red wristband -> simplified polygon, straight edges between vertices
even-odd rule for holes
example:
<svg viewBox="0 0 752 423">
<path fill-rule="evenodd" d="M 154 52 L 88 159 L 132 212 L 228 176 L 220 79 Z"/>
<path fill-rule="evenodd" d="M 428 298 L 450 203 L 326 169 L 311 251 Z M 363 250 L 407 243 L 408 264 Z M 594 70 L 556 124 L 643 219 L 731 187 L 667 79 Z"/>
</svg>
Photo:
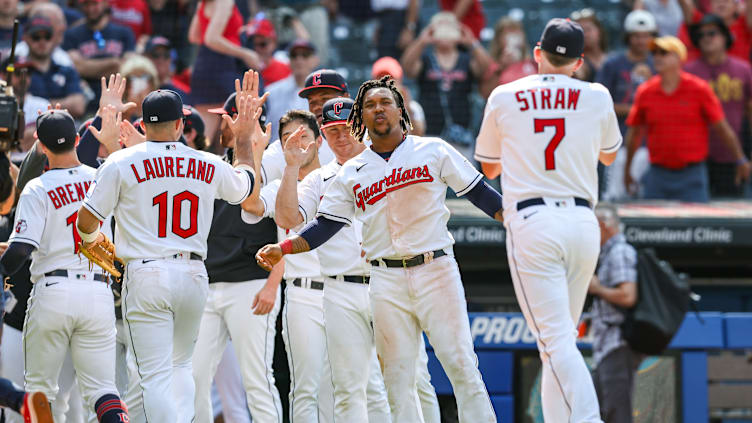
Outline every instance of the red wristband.
<svg viewBox="0 0 752 423">
<path fill-rule="evenodd" d="M 284 255 L 288 254 L 292 254 L 293 250 L 293 245 L 290 239 L 286 239 L 279 244 L 283 254 Z"/>
</svg>

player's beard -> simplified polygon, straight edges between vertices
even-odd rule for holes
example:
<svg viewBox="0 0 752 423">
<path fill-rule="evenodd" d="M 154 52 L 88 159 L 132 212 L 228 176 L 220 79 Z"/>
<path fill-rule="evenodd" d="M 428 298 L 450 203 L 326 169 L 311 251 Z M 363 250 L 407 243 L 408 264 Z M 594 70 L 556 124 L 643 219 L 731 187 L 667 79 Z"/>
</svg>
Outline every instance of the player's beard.
<svg viewBox="0 0 752 423">
<path fill-rule="evenodd" d="M 391 133 L 393 128 L 391 124 L 387 123 L 387 125 L 386 130 L 382 132 L 382 131 L 377 130 L 374 126 L 373 130 L 368 129 L 370 130 L 368 131 L 380 137 L 384 137 L 390 134 Z"/>
</svg>

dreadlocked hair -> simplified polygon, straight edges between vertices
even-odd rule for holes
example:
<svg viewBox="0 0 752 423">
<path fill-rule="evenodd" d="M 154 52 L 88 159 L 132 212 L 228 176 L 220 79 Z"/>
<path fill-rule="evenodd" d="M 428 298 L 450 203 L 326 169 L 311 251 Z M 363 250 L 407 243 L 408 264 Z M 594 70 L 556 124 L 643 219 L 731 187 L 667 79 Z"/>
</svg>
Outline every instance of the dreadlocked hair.
<svg viewBox="0 0 752 423">
<path fill-rule="evenodd" d="M 401 112 L 402 117 L 400 123 L 403 133 L 406 133 L 413 128 L 410 118 L 404 103 L 404 98 L 397 87 L 394 80 L 389 74 L 377 80 L 369 80 L 361 84 L 347 122 L 351 133 L 357 140 L 362 142 L 366 131 L 362 118 L 362 110 L 364 98 L 368 91 L 375 88 L 386 88 L 390 90 Z"/>
</svg>

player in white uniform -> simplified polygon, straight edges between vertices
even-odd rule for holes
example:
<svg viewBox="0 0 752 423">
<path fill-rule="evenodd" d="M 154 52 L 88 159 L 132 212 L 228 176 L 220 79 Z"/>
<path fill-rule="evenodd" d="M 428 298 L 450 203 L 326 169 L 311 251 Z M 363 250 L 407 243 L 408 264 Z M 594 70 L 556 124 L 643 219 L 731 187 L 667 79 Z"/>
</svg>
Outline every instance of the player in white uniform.
<svg viewBox="0 0 752 423">
<path fill-rule="evenodd" d="M 290 422 L 297 423 L 331 422 L 334 401 L 324 328 L 323 293 L 324 284 L 320 269 L 317 252 L 309 252 L 284 261 L 284 278 L 286 283 L 282 333 L 287 352 L 291 383 L 289 396 L 290 408 Z M 293 177 L 304 177 L 312 171 L 320 167 L 316 150 L 322 141 L 315 117 L 309 112 L 294 110 L 286 113 L 280 120 L 280 138 L 284 144 L 290 137 L 301 138 L 304 144 L 317 143 L 308 150 L 308 155 Z M 258 223 L 262 217 L 275 217 L 275 201 L 282 180 L 277 179 L 268 182 L 260 191 L 256 191 L 243 206 L 242 219 L 250 224 Z M 278 238 L 285 238 L 290 231 L 278 227 Z"/>
<path fill-rule="evenodd" d="M 609 165 L 614 159 L 622 141 L 610 94 L 602 85 L 578 81 L 570 77 L 582 63 L 583 31 L 577 23 L 555 18 L 547 24 L 535 54 L 540 73 L 496 88 L 489 98 L 476 147 L 476 157 L 490 173 L 501 171 L 501 183 L 504 196 L 504 219 L 507 231 L 507 252 L 516 295 L 529 327 L 536 337 L 542 363 L 542 398 L 544 419 L 551 422 L 600 422 L 598 403 L 590 375 L 576 344 L 576 328 L 599 253 L 599 227 L 592 210 L 597 200 L 597 161 Z"/>
<path fill-rule="evenodd" d="M 127 263 L 122 305 L 130 352 L 135 359 L 143 403 L 131 412 L 131 421 L 138 422 L 188 423 L 194 418 L 194 388 L 191 359 L 208 290 L 208 277 L 202 260 L 206 255 L 206 241 L 211 222 L 215 197 L 236 205 L 247 198 L 255 183 L 250 137 L 254 116 L 260 112 L 260 101 L 248 95 L 249 81 L 259 77 L 246 72 L 242 91 L 237 80 L 239 117 L 230 124 L 239 136 L 236 146 L 235 168 L 213 155 L 193 150 L 177 141 L 182 133 L 183 106 L 179 94 L 169 90 L 158 90 L 147 95 L 142 104 L 146 137 L 148 141 L 112 154 L 98 170 L 95 183 L 90 189 L 79 213 L 77 226 L 84 242 L 99 242 L 98 221 L 112 212 L 117 222 L 115 238 L 117 253 Z"/>
<path fill-rule="evenodd" d="M 363 223 L 363 251 L 371 264 L 370 299 L 373 312 L 376 349 L 383 361 L 385 381 L 394 421 L 402 423 L 422 422 L 420 411 L 414 395 L 416 374 L 415 369 L 420 344 L 421 328 L 425 331 L 454 388 L 460 422 L 484 423 L 497 421 L 478 368 L 471 337 L 464 293 L 458 268 L 452 252 L 453 240 L 446 226 L 450 213 L 444 204 L 447 186 L 461 196 L 465 195 L 490 215 L 501 220 L 501 196 L 482 181 L 482 177 L 464 157 L 442 139 L 407 136 L 410 124 L 403 99 L 390 76 L 377 81 L 367 81 L 361 86 L 348 122 L 359 141 L 367 129 L 373 145 L 343 165 L 324 195 L 318 210 L 318 217 L 299 234 L 278 244 L 265 246 L 257 254 L 257 259 L 263 267 L 272 266 L 284 256 L 311 250 L 323 244 L 345 225 L 351 225 L 355 218 Z"/>
<path fill-rule="evenodd" d="M 89 268 L 89 264 L 78 256 L 79 237 L 75 225 L 79 208 L 89 186 L 93 184 L 95 170 L 80 163 L 75 150 L 78 137 L 73 119 L 66 111 L 50 110 L 37 117 L 37 131 L 43 153 L 48 157 L 50 170 L 29 182 L 22 192 L 16 213 L 15 229 L 10 238 L 11 245 L 6 255 L 13 249 L 25 247 L 26 251 L 31 252 L 32 264 L 30 270 L 33 287 L 26 316 L 23 339 L 25 389 L 32 391 L 40 390 L 49 398 L 55 398 L 58 392 L 58 377 L 69 347 L 83 398 L 88 409 L 95 411 L 100 422 L 119 422 L 128 417 L 115 386 L 115 320 L 113 295 L 109 287 L 109 279 L 100 267 Z M 110 233 L 110 219 L 103 215 L 103 233 Z"/>
</svg>

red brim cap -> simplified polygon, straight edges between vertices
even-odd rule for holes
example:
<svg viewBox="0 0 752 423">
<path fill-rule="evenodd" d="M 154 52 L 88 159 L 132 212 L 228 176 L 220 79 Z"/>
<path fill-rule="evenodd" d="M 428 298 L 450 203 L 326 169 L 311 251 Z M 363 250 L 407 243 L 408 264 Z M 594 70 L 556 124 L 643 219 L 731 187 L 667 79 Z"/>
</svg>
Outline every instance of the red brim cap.
<svg viewBox="0 0 752 423">
<path fill-rule="evenodd" d="M 339 121 L 334 121 L 328 122 L 320 127 L 320 129 L 324 129 L 332 126 L 341 125 L 347 125 L 347 120 L 337 120 Z"/>
<path fill-rule="evenodd" d="M 228 114 L 226 110 L 224 108 L 220 107 L 218 108 L 214 108 L 206 110 L 210 113 L 217 114 L 223 115 L 221 114 Z"/>
</svg>

